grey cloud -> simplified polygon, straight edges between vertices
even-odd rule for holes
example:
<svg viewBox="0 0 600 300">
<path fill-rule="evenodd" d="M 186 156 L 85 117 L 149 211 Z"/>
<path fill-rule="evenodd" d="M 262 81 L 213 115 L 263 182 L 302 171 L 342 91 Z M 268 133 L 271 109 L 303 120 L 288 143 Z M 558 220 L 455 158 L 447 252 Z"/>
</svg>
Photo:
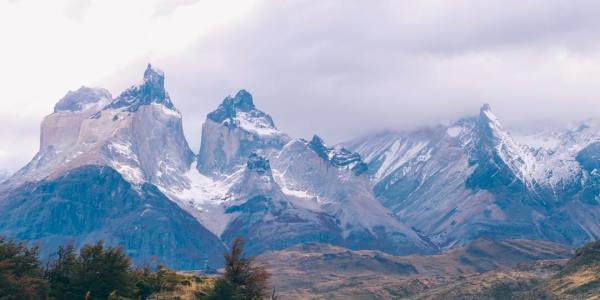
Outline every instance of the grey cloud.
<svg viewBox="0 0 600 300">
<path fill-rule="evenodd" d="M 467 114 L 475 114 L 482 102 L 490 102 L 502 120 L 509 125 L 525 124 L 542 118 L 562 122 L 595 117 L 600 108 L 597 99 L 600 89 L 593 78 L 600 76 L 600 53 L 596 36 L 600 31 L 600 19 L 596 18 L 600 3 L 592 1 L 271 1 L 265 2 L 237 23 L 204 36 L 192 47 L 182 53 L 155 61 L 167 74 L 167 86 L 175 103 L 183 112 L 186 132 L 192 146 L 198 148 L 201 125 L 205 116 L 226 96 L 244 87 L 253 93 L 258 106 L 272 115 L 280 128 L 295 136 L 306 137 L 318 132 L 331 144 L 375 130 L 411 128 L 454 119 Z M 130 67 L 138 72 L 144 67 L 141 61 Z"/>
</svg>

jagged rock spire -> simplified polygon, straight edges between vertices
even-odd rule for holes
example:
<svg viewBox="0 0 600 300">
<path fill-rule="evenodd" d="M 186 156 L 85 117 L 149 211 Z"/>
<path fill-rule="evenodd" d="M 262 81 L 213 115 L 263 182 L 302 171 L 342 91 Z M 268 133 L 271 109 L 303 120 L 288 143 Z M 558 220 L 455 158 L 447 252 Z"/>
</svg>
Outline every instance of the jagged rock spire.
<svg viewBox="0 0 600 300">
<path fill-rule="evenodd" d="M 213 121 L 218 123 L 222 122 L 227 119 L 235 118 L 238 112 L 248 112 L 256 109 L 254 105 L 252 95 L 248 92 L 243 89 L 238 91 L 235 96 L 227 96 L 223 101 L 221 105 L 214 111 L 208 114 L 208 118 Z M 275 126 L 269 116 L 268 118 L 272 126 Z"/>
<path fill-rule="evenodd" d="M 342 147 L 330 148 L 332 147 L 327 147 L 322 138 L 317 135 L 313 135 L 313 137 L 308 144 L 311 149 L 320 157 L 324 160 L 329 162 L 333 165 L 337 167 L 344 167 L 348 166 L 356 174 L 354 175 L 359 175 L 363 173 L 367 170 L 367 166 L 362 160 L 359 154 L 348 150 Z"/>
<path fill-rule="evenodd" d="M 133 112 L 138 110 L 140 106 L 155 103 L 161 104 L 170 109 L 175 110 L 174 106 L 171 101 L 168 94 L 165 90 L 164 85 L 164 73 L 150 64 L 148 64 L 143 76 L 143 83 L 132 87 L 126 90 L 109 105 L 110 108 L 125 108 L 129 111 Z"/>
<path fill-rule="evenodd" d="M 314 150 L 319 156 L 325 160 L 329 160 L 329 154 L 330 150 L 325 144 L 322 138 L 315 134 L 312 138 L 309 144 L 310 148 Z"/>
</svg>

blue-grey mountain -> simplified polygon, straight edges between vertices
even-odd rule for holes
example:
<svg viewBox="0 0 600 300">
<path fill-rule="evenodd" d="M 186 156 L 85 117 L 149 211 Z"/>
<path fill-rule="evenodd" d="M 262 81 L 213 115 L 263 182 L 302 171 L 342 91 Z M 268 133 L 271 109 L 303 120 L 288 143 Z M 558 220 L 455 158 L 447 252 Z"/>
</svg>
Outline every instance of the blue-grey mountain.
<svg viewBox="0 0 600 300">
<path fill-rule="evenodd" d="M 329 145 L 317 134 L 308 140 L 292 137 L 277 128 L 272 117 L 258 108 L 251 94 L 244 90 L 226 98 L 215 110 L 206 115 L 199 153 L 191 152 L 183 132 L 182 117 L 165 88 L 165 77 L 161 71 L 148 65 L 141 83 L 131 86 L 115 98 L 104 89 L 83 87 L 69 93 L 56 104 L 54 112 L 42 120 L 40 148 L 32 161 L 0 185 L 0 234 L 53 247 L 65 243 L 80 245 L 101 239 L 112 245 L 121 245 L 138 263 L 147 263 L 155 257 L 173 267 L 184 269 L 199 268 L 206 260 L 217 266 L 228 243 L 238 236 L 246 237 L 249 254 L 254 254 L 315 242 L 359 250 L 375 250 L 395 254 L 433 253 L 483 238 L 502 239 L 538 239 L 578 245 L 600 236 L 600 125 L 590 121 L 563 131 L 507 132 L 487 104 L 482 107 L 478 116 L 462 118 L 450 124 L 438 125 L 411 131 L 374 134 L 339 145 Z"/>
</svg>

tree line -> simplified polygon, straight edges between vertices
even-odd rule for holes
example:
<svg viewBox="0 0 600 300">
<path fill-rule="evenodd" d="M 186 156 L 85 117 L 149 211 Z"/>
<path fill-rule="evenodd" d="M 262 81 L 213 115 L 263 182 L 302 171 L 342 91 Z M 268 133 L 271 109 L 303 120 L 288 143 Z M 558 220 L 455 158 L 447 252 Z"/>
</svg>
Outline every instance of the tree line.
<svg viewBox="0 0 600 300">
<path fill-rule="evenodd" d="M 71 300 L 75 299 L 98 300 L 159 299 L 155 296 L 165 291 L 174 290 L 179 283 L 189 284 L 189 276 L 183 276 L 161 265 L 153 270 L 148 267 L 134 267 L 131 260 L 120 247 L 105 246 L 102 242 L 85 245 L 78 251 L 72 246 L 60 246 L 56 258 L 44 263 L 39 259 L 39 246 L 28 246 L 24 243 L 0 237 L 0 300 Z M 268 284 L 269 274 L 264 267 L 256 262 L 253 257 L 244 256 L 242 239 L 236 239 L 231 246 L 230 252 L 224 254 L 225 260 L 225 270 L 223 275 L 216 278 L 208 288 L 197 292 L 194 299 L 219 300 L 247 300 L 275 298 L 270 292 Z M 202 277 L 192 277 L 201 282 Z"/>
</svg>

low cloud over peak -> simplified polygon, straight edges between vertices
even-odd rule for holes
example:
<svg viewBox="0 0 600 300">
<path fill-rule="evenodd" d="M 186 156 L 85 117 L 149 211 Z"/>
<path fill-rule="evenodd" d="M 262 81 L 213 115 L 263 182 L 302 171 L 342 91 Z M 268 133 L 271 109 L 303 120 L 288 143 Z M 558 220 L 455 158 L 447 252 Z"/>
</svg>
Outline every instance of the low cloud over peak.
<svg viewBox="0 0 600 300">
<path fill-rule="evenodd" d="M 229 21 L 196 34 L 193 43 L 187 40 L 178 47 L 162 47 L 154 55 L 151 42 L 148 51 L 141 51 L 124 61 L 115 50 L 116 69 L 79 84 L 107 87 L 115 95 L 136 80 L 140 69 L 149 61 L 166 71 L 165 85 L 174 103 L 182 111 L 186 133 L 192 147 L 198 148 L 201 126 L 207 113 L 215 109 L 225 96 L 245 87 L 253 94 L 256 106 L 270 114 L 279 128 L 294 136 L 309 137 L 316 133 L 333 143 L 379 129 L 405 129 L 451 120 L 466 115 L 476 115 L 482 103 L 489 103 L 506 126 L 520 126 L 543 120 L 561 123 L 597 117 L 600 111 L 600 87 L 595 79 L 600 77 L 600 19 L 596 17 L 600 7 L 598 1 L 384 1 L 258 1 Z M 148 9 L 150 24 L 183 18 L 201 8 L 203 1 L 179 1 L 177 6 L 154 0 Z M 187 25 L 167 27 L 166 33 L 181 35 L 194 26 L 193 17 Z M 95 5 L 88 5 L 82 17 L 82 22 L 97 14 Z M 41 118 L 40 114 L 28 121 L 36 128 Z M 47 101 L 49 108 L 57 100 L 49 98 L 28 101 Z M 77 86 L 60 86 L 62 93 Z M 4 140 L 16 139 L 14 135 L 0 136 Z M 5 117 L 2 126 L 11 126 Z M 35 146 L 26 150 L 35 153 Z M 5 154 L 10 149 L 0 148 Z"/>
</svg>

